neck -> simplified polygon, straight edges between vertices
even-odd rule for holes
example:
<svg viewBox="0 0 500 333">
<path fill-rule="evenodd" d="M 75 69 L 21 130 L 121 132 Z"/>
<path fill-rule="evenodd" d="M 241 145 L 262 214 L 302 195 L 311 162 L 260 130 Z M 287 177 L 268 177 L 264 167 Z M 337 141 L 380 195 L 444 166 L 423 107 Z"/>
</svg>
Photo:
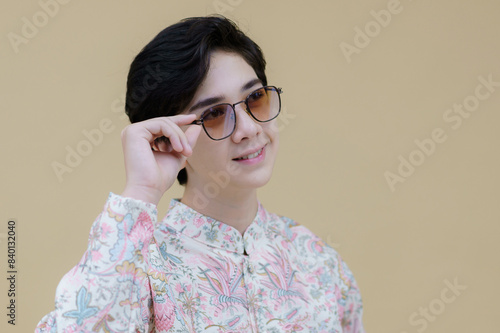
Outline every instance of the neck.
<svg viewBox="0 0 500 333">
<path fill-rule="evenodd" d="M 258 205 L 256 189 L 245 189 L 233 190 L 225 189 L 225 191 L 221 190 L 217 196 L 213 197 L 204 194 L 199 189 L 190 187 L 188 182 L 181 201 L 183 203 L 200 213 L 215 219 L 228 225 L 238 230 L 242 235 L 246 229 L 253 221 L 257 213 Z"/>
</svg>

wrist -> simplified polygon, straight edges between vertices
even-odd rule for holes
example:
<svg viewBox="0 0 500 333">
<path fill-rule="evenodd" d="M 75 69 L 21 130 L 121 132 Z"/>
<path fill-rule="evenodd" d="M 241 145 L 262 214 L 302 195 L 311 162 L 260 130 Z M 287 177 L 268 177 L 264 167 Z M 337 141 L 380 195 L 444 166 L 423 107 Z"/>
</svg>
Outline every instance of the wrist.
<svg viewBox="0 0 500 333">
<path fill-rule="evenodd" d="M 141 186 L 126 186 L 124 190 L 121 194 L 122 197 L 126 197 L 134 199 L 139 200 L 156 205 L 158 204 L 163 194 L 159 191 L 155 189 L 147 187 Z"/>
</svg>

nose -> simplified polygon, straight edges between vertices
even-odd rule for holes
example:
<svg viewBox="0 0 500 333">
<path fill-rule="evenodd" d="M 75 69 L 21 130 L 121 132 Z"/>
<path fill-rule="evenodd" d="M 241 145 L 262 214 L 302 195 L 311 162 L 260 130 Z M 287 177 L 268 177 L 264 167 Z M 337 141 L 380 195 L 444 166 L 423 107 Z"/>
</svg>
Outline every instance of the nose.
<svg viewBox="0 0 500 333">
<path fill-rule="evenodd" d="M 234 131 L 232 135 L 232 139 L 236 144 L 247 138 L 251 138 L 258 135 L 262 130 L 261 125 L 247 112 L 245 104 L 242 103 L 235 106 L 236 120 L 236 126 Z"/>
</svg>

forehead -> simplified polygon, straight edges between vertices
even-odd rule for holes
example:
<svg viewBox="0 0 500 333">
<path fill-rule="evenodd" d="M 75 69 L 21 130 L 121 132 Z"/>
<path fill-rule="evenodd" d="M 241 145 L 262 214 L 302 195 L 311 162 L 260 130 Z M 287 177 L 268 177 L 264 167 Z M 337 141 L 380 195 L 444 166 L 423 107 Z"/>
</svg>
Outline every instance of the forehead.
<svg viewBox="0 0 500 333">
<path fill-rule="evenodd" d="M 196 92 L 194 100 L 201 98 L 212 96 L 219 96 L 231 94 L 232 91 L 239 91 L 247 82 L 258 77 L 252 67 L 239 55 L 235 53 L 230 53 L 222 51 L 216 51 L 211 54 L 209 70 L 204 80 Z"/>
</svg>

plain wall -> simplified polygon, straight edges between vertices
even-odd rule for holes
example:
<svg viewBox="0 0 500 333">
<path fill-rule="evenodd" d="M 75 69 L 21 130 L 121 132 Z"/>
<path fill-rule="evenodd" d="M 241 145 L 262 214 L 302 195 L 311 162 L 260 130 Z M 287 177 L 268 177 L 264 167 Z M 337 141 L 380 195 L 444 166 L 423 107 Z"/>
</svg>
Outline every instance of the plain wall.
<svg viewBox="0 0 500 333">
<path fill-rule="evenodd" d="M 55 290 L 60 279 L 84 254 L 91 224 L 102 209 L 109 192 L 121 193 L 125 182 L 120 132 L 129 123 L 123 116 L 123 99 L 128 68 L 135 54 L 163 28 L 183 18 L 221 12 L 231 18 L 263 48 L 268 64 L 268 82 L 284 89 L 280 149 L 272 181 L 259 191 L 259 198 L 268 210 L 294 219 L 311 229 L 339 251 L 354 273 L 361 290 L 365 308 L 364 321 L 368 333 L 455 332 L 492 332 L 498 330 L 500 200 L 499 116 L 500 88 L 499 4 L 496 0 L 470 1 L 461 0 L 291 1 L 236 0 L 182 1 L 76 1 L 52 7 L 48 16 L 38 1 L 2 0 L 0 53 L 1 157 L 0 190 L 0 263 L 4 274 L 7 269 L 7 221 L 13 217 L 17 223 L 17 309 L 16 326 L 7 325 L 7 279 L 0 279 L 0 331 L 31 332 L 42 317 L 53 309 Z M 58 179 L 52 163 L 66 164 L 67 147 L 74 150 L 86 140 L 83 132 L 98 128 L 104 121 L 111 129 L 76 166 Z M 162 218 L 171 197 L 181 197 L 183 188 L 176 184 L 164 197 L 158 209 Z M 37 31 L 23 26 L 38 23 Z M 462 289 L 450 288 L 457 283 Z"/>
</svg>

